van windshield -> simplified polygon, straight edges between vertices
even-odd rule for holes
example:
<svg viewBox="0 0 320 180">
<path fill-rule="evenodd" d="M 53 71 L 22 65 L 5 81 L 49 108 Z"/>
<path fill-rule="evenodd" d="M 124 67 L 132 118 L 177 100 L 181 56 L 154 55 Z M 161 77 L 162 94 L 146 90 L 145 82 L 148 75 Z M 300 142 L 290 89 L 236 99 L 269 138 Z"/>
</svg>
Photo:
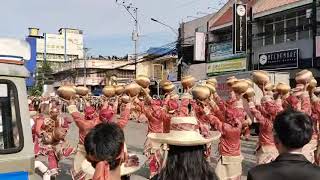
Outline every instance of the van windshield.
<svg viewBox="0 0 320 180">
<path fill-rule="evenodd" d="M 22 133 L 21 124 L 18 101 L 18 96 L 16 87 L 11 81 L 5 80 L 0 80 L 0 154 L 17 152 L 21 150 L 23 145 L 23 140 Z"/>
</svg>

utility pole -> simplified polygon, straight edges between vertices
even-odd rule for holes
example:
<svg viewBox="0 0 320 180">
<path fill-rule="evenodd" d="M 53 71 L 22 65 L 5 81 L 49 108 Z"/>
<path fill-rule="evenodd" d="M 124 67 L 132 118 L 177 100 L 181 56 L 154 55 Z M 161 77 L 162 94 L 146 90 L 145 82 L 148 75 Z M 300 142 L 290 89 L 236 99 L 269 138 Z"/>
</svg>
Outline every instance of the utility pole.
<svg viewBox="0 0 320 180">
<path fill-rule="evenodd" d="M 134 30 L 132 34 L 132 39 L 134 42 L 134 49 L 135 73 L 135 77 L 137 77 L 137 72 L 138 54 L 138 49 L 139 35 L 139 31 L 138 14 L 138 8 L 133 6 L 132 3 L 128 4 L 123 0 L 121 3 L 116 0 L 116 3 L 122 6 L 123 6 L 133 19 L 134 21 Z"/>
<path fill-rule="evenodd" d="M 138 27 L 138 8 L 136 8 L 134 9 L 135 15 L 135 26 L 134 31 L 132 37 L 132 38 L 134 42 L 134 46 L 135 62 L 135 78 L 137 78 L 137 69 L 138 53 L 138 42 L 139 38 Z"/>
<path fill-rule="evenodd" d="M 87 53 L 89 50 L 89 48 L 85 48 L 83 49 L 84 53 L 84 86 L 86 87 L 87 73 L 86 65 L 87 57 Z"/>
</svg>

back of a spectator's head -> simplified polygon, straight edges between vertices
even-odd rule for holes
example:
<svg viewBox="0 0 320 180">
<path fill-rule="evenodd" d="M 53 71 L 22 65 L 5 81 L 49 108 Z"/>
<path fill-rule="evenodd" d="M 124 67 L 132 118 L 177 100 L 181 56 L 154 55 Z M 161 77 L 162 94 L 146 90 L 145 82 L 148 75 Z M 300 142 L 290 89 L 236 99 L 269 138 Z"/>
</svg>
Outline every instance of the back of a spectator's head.
<svg viewBox="0 0 320 180">
<path fill-rule="evenodd" d="M 119 166 L 121 158 L 120 160 L 119 156 L 123 153 L 124 149 L 124 140 L 125 140 L 123 131 L 122 130 L 117 124 L 113 123 L 101 123 L 96 126 L 89 132 L 85 138 L 85 144 L 84 142 L 86 153 L 87 151 L 87 155 L 94 157 L 96 161 L 104 161 L 108 162 L 110 166 L 110 170 L 112 170 Z"/>
<path fill-rule="evenodd" d="M 278 114 L 275 119 L 274 124 L 274 131 L 276 139 L 278 139 L 285 148 L 289 150 L 295 149 L 299 149 L 301 148 L 311 140 L 313 130 L 312 126 L 312 122 L 310 118 L 306 114 L 290 109 L 284 111 Z"/>
</svg>

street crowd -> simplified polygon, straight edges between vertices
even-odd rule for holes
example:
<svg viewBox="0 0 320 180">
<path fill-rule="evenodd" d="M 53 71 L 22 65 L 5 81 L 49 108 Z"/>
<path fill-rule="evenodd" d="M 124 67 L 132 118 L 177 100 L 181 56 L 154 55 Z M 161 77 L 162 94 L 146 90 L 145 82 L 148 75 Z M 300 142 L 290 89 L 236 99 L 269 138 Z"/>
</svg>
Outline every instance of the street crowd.
<svg viewBox="0 0 320 180">
<path fill-rule="evenodd" d="M 29 97 L 29 104 L 36 161 L 35 165 L 43 174 L 43 179 L 49 179 L 59 174 L 59 161 L 74 154 L 73 168 L 70 170 L 73 180 L 91 179 L 96 180 L 109 180 L 130 179 L 130 174 L 136 171 L 144 164 L 143 159 L 137 155 L 128 153 L 123 131 L 129 120 L 135 119 L 148 124 L 148 133 L 144 147 L 144 151 L 152 180 L 240 180 L 242 173 L 241 139 L 248 140 L 250 133 L 250 125 L 254 122 L 259 123 L 259 135 L 256 150 L 256 166 L 248 172 L 248 180 L 292 179 L 297 180 L 320 179 L 320 146 L 319 141 L 320 103 L 320 90 L 311 72 L 306 69 L 296 74 L 296 85 L 293 89 L 285 83 L 271 84 L 268 72 L 260 71 L 252 72 L 252 79 L 238 79 L 234 77 L 228 78 L 226 82 L 230 91 L 228 99 L 220 97 L 216 90 L 218 81 L 214 78 L 197 83 L 195 78 L 191 76 L 185 76 L 181 82 L 185 92 L 180 97 L 175 90 L 175 84 L 165 79 L 159 84 L 165 93 L 164 99 L 151 98 L 149 89 L 150 81 L 146 76 L 138 76 L 135 81 L 125 86 L 114 85 L 106 86 L 103 90 L 103 95 L 96 97 L 92 96 L 86 87 L 76 87 L 70 84 L 61 86 L 57 91 L 57 95 L 45 97 Z M 77 147 L 71 147 L 65 138 L 73 121 L 79 129 L 79 141 Z M 219 154 L 215 168 L 209 165 L 212 149 L 211 145 L 215 140 L 219 142 L 218 150 Z M 254 85 L 262 91 L 262 97 L 258 97 Z M 47 158 L 48 165 L 40 161 L 41 156 Z"/>
</svg>

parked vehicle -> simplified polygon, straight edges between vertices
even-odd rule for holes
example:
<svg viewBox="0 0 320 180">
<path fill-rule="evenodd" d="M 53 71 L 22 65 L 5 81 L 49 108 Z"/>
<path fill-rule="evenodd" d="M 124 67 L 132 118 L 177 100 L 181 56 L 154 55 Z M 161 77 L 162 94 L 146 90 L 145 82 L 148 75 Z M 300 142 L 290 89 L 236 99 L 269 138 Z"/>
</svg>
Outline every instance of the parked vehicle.
<svg viewBox="0 0 320 180">
<path fill-rule="evenodd" d="M 0 38 L 0 118 L 0 179 L 17 179 L 21 180 L 28 179 L 35 179 L 34 166 L 34 156 L 33 145 L 30 122 L 30 117 L 27 100 L 27 93 L 25 80 L 30 74 L 24 66 L 24 60 L 30 59 L 30 48 L 27 42 L 19 40 L 6 38 Z"/>
</svg>

